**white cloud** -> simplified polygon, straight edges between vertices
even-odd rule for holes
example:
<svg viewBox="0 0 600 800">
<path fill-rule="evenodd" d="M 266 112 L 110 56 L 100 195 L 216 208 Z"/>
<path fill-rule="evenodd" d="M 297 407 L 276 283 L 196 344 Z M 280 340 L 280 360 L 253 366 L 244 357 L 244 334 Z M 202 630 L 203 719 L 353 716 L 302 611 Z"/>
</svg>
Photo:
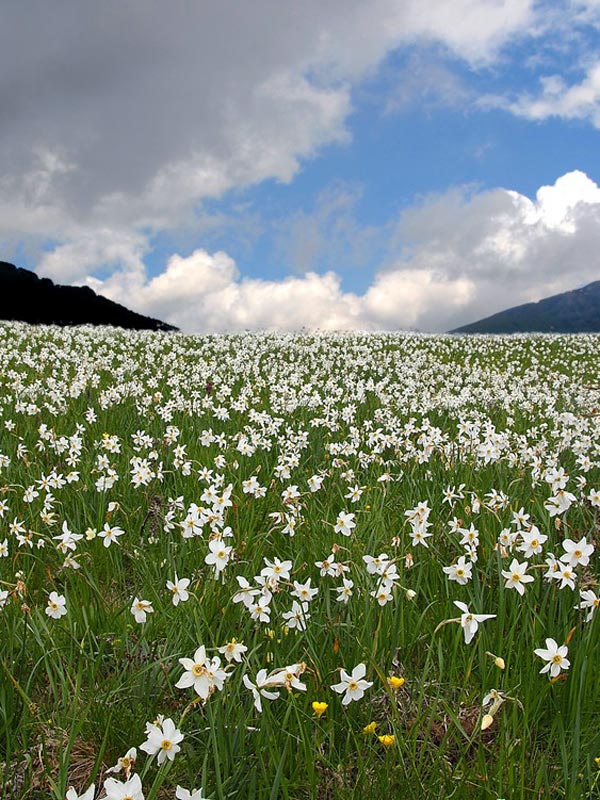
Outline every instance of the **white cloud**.
<svg viewBox="0 0 600 800">
<path fill-rule="evenodd" d="M 570 120 L 588 120 L 595 128 L 600 128 L 600 61 L 596 61 L 586 69 L 585 77 L 578 83 L 567 84 L 563 77 L 557 74 L 545 76 L 540 80 L 540 90 L 537 94 L 525 93 L 512 100 L 506 97 L 488 96 L 481 98 L 478 102 L 482 108 L 501 108 L 521 117 L 532 120 L 543 120 L 554 117 Z"/>
<path fill-rule="evenodd" d="M 326 330 L 358 328 L 368 330 L 411 328 L 443 331 L 517 304 L 571 289 L 600 278 L 600 188 L 584 174 L 576 170 L 539 189 L 534 201 L 514 191 L 502 189 L 478 193 L 464 189 L 430 197 L 401 216 L 397 233 L 405 247 L 386 269 L 381 269 L 363 295 L 344 291 L 340 277 L 332 271 L 269 281 L 242 277 L 233 259 L 223 252 L 196 251 L 186 258 L 173 255 L 162 274 L 149 280 L 137 269 L 115 273 L 103 283 L 96 282 L 94 288 L 142 312 L 171 322 L 190 332 L 269 329 L 297 330 L 302 327 Z"/>
</svg>

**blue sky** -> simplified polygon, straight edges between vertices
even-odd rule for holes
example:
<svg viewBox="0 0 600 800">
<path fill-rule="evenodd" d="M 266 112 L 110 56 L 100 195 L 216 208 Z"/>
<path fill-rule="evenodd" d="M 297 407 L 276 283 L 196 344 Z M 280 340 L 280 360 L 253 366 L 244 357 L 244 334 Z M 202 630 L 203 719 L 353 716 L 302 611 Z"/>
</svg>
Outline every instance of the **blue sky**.
<svg viewBox="0 0 600 800">
<path fill-rule="evenodd" d="M 145 18 L 135 2 L 108 2 L 100 8 L 50 15 L 43 3 L 25 1 L 19 10 L 9 3 L 0 44 L 0 96 L 9 112 L 0 125 L 0 256 L 64 283 L 85 284 L 137 310 L 167 319 L 189 331 L 304 327 L 445 330 L 508 307 L 599 279 L 600 163 L 600 4 L 594 0 L 534 3 L 529 0 L 426 0 L 418 5 L 397 0 L 306 2 L 300 19 L 295 3 L 262 0 L 251 7 L 230 1 L 192 10 L 184 2 L 155 3 L 156 19 Z"/>
</svg>

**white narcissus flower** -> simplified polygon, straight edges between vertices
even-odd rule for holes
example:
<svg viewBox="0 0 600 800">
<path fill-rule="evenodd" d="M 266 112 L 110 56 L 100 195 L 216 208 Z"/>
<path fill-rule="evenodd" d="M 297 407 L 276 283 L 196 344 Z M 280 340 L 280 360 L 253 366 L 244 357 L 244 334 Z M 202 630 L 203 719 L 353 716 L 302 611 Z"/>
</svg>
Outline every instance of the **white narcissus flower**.
<svg viewBox="0 0 600 800">
<path fill-rule="evenodd" d="M 347 513 L 342 511 L 338 515 L 334 528 L 334 531 L 348 537 L 351 535 L 352 529 L 356 527 L 356 523 L 354 522 L 355 514 L 351 513 Z"/>
<path fill-rule="evenodd" d="M 247 674 L 244 674 L 243 679 L 244 686 L 252 692 L 256 710 L 260 713 L 262 712 L 262 706 L 261 697 L 270 700 L 274 700 L 279 698 L 279 692 L 271 690 L 274 688 L 266 669 L 260 669 L 256 676 L 256 684 L 251 681 Z"/>
<path fill-rule="evenodd" d="M 202 700 L 206 700 L 215 690 L 223 690 L 224 681 L 230 676 L 221 667 L 221 662 L 219 657 L 207 659 L 205 646 L 201 645 L 195 652 L 193 659 L 185 658 L 180 658 L 179 661 L 186 670 L 174 686 L 183 689 L 192 687 Z"/>
<path fill-rule="evenodd" d="M 134 617 L 137 623 L 141 624 L 145 623 L 147 614 L 153 613 L 154 610 L 150 601 L 142 600 L 136 597 L 135 597 L 132 603 L 131 609 L 131 613 Z"/>
<path fill-rule="evenodd" d="M 66 600 L 63 595 L 59 595 L 54 591 L 49 593 L 48 604 L 44 612 L 50 617 L 54 619 L 58 619 L 67 614 L 66 604 Z"/>
<path fill-rule="evenodd" d="M 507 588 L 514 588 L 522 596 L 525 591 L 524 583 L 534 582 L 534 577 L 525 573 L 527 572 L 528 562 L 519 563 L 517 559 L 513 559 L 508 570 L 502 570 L 502 576 L 506 579 L 505 586 Z"/>
<path fill-rule="evenodd" d="M 172 719 L 168 718 L 159 725 L 151 723 L 147 724 L 147 733 L 148 739 L 139 748 L 150 755 L 154 755 L 158 753 L 157 760 L 159 767 L 167 759 L 173 761 L 176 755 L 180 750 L 179 743 L 183 740 L 184 736 L 179 729 L 177 729 Z"/>
<path fill-rule="evenodd" d="M 166 586 L 168 590 L 172 592 L 172 601 L 174 606 L 178 606 L 179 602 L 186 602 L 189 598 L 189 593 L 187 590 L 191 580 L 186 578 L 178 579 L 177 574 L 175 574 L 175 582 L 167 581 Z"/>
<path fill-rule="evenodd" d="M 443 572 L 448 575 L 449 580 L 455 581 L 461 585 L 465 585 L 472 579 L 472 563 L 466 561 L 466 556 L 460 556 L 456 564 L 442 568 Z"/>
<path fill-rule="evenodd" d="M 454 601 L 454 604 L 463 612 L 459 621 L 463 629 L 465 642 L 467 645 L 471 642 L 478 629 L 479 623 L 489 619 L 495 618 L 496 614 L 474 614 L 470 612 L 467 604 L 460 601 Z"/>
<path fill-rule="evenodd" d="M 230 546 L 226 546 L 221 539 L 211 539 L 208 544 L 210 552 L 204 559 L 206 564 L 215 566 L 215 576 L 225 569 L 229 561 L 233 548 Z"/>
<path fill-rule="evenodd" d="M 118 543 L 118 537 L 123 535 L 126 533 L 122 529 L 116 526 L 112 527 L 106 522 L 103 529 L 98 535 L 99 537 L 103 539 L 103 544 L 107 549 L 113 542 Z"/>
<path fill-rule="evenodd" d="M 534 650 L 534 654 L 548 662 L 540 671 L 542 673 L 550 672 L 550 678 L 556 678 L 562 670 L 567 670 L 570 666 L 570 662 L 566 657 L 568 653 L 568 649 L 567 645 L 559 646 L 553 638 L 546 638 L 546 649 L 540 648 Z"/>
<path fill-rule="evenodd" d="M 586 623 L 591 620 L 596 610 L 600 605 L 600 598 L 595 594 L 593 590 L 589 589 L 590 590 L 580 590 L 580 598 L 581 600 L 578 606 L 574 608 L 585 609 L 589 609 L 585 619 Z"/>
<path fill-rule="evenodd" d="M 347 706 L 350 702 L 360 700 L 364 695 L 365 690 L 372 686 L 373 682 L 363 680 L 366 673 L 366 665 L 360 662 L 349 675 L 344 669 L 339 670 L 341 679 L 340 683 L 333 685 L 329 688 L 340 694 L 345 693 L 341 703 Z"/>
<path fill-rule="evenodd" d="M 352 596 L 354 584 L 353 581 L 345 578 L 343 578 L 343 585 L 335 588 L 335 590 L 338 594 L 336 600 L 343 603 L 347 604 L 350 597 Z"/>
<path fill-rule="evenodd" d="M 135 747 L 131 747 L 124 756 L 119 758 L 114 766 L 106 770 L 106 774 L 113 773 L 117 774 L 123 771 L 127 777 L 135 766 L 135 764 L 137 757 L 137 751 Z"/>
<path fill-rule="evenodd" d="M 190 791 L 178 785 L 176 788 L 176 792 L 175 797 L 179 800 L 205 800 L 205 799 L 202 793 L 202 789 L 194 789 Z"/>
<path fill-rule="evenodd" d="M 135 774 L 130 779 L 125 782 L 118 781 L 117 779 L 109 778 L 104 782 L 104 790 L 106 794 L 105 800 L 144 800 L 144 795 L 142 789 L 142 784 L 139 775 Z"/>
<path fill-rule="evenodd" d="M 70 786 L 66 793 L 66 800 L 93 800 L 95 791 L 95 785 L 93 782 L 90 787 L 82 794 L 77 794 L 76 790 Z"/>
<path fill-rule="evenodd" d="M 248 650 L 247 646 L 233 638 L 233 639 L 223 646 L 218 648 L 218 652 L 223 655 L 228 663 L 232 661 L 239 663 L 241 663 L 243 654 Z"/>
<path fill-rule="evenodd" d="M 563 548 L 566 552 L 559 559 L 573 567 L 578 565 L 587 566 L 589 563 L 589 557 L 594 552 L 594 548 L 593 544 L 587 542 L 585 536 L 577 542 L 567 538 L 563 542 Z"/>
</svg>

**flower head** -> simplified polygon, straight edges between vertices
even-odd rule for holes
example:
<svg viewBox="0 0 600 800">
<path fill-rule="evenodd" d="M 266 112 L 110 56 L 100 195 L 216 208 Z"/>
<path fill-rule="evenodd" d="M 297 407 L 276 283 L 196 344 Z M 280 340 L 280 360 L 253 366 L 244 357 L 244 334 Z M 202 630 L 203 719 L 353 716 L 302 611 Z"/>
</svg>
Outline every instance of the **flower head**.
<svg viewBox="0 0 600 800">
<path fill-rule="evenodd" d="M 568 653 L 567 645 L 559 646 L 555 640 L 551 638 L 546 638 L 546 649 L 542 648 L 535 649 L 534 653 L 548 663 L 540 669 L 540 673 L 544 673 L 549 672 L 551 678 L 555 678 L 560 674 L 561 670 L 567 670 L 570 666 L 570 662 L 566 657 Z"/>
<path fill-rule="evenodd" d="M 355 700 L 360 700 L 364 695 L 365 690 L 371 687 L 374 683 L 364 680 L 366 672 L 366 665 L 360 662 L 349 675 L 343 668 L 340 672 L 341 679 L 340 683 L 330 686 L 332 690 L 340 694 L 345 693 L 341 704 L 346 705 Z"/>
<path fill-rule="evenodd" d="M 329 705 L 325 702 L 313 701 L 312 706 L 313 711 L 319 719 L 326 711 Z"/>
<path fill-rule="evenodd" d="M 161 725 L 150 723 L 147 726 L 147 741 L 142 744 L 140 748 L 150 755 L 155 755 L 158 753 L 157 761 L 159 766 L 167 759 L 173 761 L 176 755 L 180 750 L 179 743 L 183 740 L 184 736 L 176 727 L 172 719 L 168 718 L 163 721 Z"/>
</svg>

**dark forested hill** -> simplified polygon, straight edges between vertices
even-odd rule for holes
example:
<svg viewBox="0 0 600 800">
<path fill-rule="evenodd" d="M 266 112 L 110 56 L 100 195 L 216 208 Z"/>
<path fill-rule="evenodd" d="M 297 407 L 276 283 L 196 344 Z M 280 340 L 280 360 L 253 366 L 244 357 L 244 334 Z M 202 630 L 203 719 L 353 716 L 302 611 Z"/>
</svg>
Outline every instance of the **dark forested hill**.
<svg viewBox="0 0 600 800">
<path fill-rule="evenodd" d="M 46 278 L 40 278 L 32 272 L 0 260 L 0 320 L 10 320 L 44 324 L 73 325 L 87 324 L 98 325 L 110 325 L 130 329 L 145 329 L 159 331 L 172 331 L 177 329 L 161 321 L 135 313 L 123 306 L 96 294 L 91 288 L 58 285 Z"/>
<path fill-rule="evenodd" d="M 511 308 L 470 324 L 455 329 L 450 333 L 505 333 L 528 332 L 555 332 L 566 333 L 589 332 L 600 332 L 600 281 L 596 281 L 582 288 L 549 297 L 534 303 L 530 303 Z"/>
</svg>

